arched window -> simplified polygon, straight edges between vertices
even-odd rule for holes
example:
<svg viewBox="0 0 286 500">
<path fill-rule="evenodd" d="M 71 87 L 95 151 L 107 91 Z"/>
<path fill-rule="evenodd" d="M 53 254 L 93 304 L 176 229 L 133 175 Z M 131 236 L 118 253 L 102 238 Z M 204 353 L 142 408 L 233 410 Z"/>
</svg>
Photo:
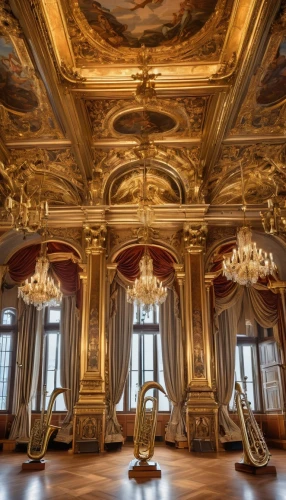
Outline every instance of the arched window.
<svg viewBox="0 0 286 500">
<path fill-rule="evenodd" d="M 1 312 L 0 337 L 0 411 L 7 411 L 11 408 L 12 396 L 10 389 L 14 386 L 11 382 L 12 366 L 15 360 L 16 338 L 16 309 L 12 308 L 4 308 Z"/>
</svg>

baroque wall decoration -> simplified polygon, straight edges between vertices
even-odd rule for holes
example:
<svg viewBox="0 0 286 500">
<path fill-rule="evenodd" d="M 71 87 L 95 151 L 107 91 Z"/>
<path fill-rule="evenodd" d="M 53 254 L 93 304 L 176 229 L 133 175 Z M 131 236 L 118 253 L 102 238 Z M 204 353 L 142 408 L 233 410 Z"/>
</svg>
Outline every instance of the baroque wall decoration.
<svg viewBox="0 0 286 500">
<path fill-rule="evenodd" d="M 26 196 L 28 197 L 34 194 L 40 196 L 51 204 L 64 205 L 76 205 L 81 204 L 84 196 L 84 186 L 82 178 L 73 155 L 69 149 L 59 150 L 32 149 L 12 150 L 9 165 L 0 167 L 0 174 L 4 181 L 6 188 L 6 196 L 10 194 L 20 196 L 21 187 L 23 186 Z"/>
<path fill-rule="evenodd" d="M 247 203 L 262 203 L 276 194 L 282 201 L 284 196 L 286 185 L 285 158 L 285 144 L 270 144 L 262 143 L 249 146 L 224 146 L 222 149 L 220 159 L 214 168 L 210 176 L 207 188 L 207 199 L 216 204 L 235 203 L 242 203 L 242 191 L 240 165 L 243 166 L 245 189 L 245 198 Z"/>
<path fill-rule="evenodd" d="M 180 203 L 180 191 L 177 185 L 172 178 L 161 171 L 154 168 L 147 167 L 146 176 L 146 184 L 143 189 L 143 164 L 137 168 L 117 178 L 113 184 L 111 190 L 111 204 L 138 204 L 143 198 L 143 190 L 145 190 L 146 196 L 146 201 L 151 205 L 171 203 Z"/>
<path fill-rule="evenodd" d="M 152 161 L 152 166 L 176 178 L 179 174 L 181 197 L 182 202 L 191 203 L 204 203 L 204 198 L 200 190 L 202 182 L 202 173 L 199 159 L 200 155 L 200 149 L 197 145 L 189 148 L 168 148 L 160 146 L 156 150 L 156 159 Z M 117 148 L 108 150 L 94 149 L 94 158 L 93 179 L 89 184 L 89 199 L 91 204 L 97 204 L 103 199 L 105 203 L 110 203 L 110 189 L 115 180 L 118 175 L 122 175 L 123 169 L 126 174 L 126 166 L 130 171 L 133 165 L 137 167 L 141 159 L 136 154 L 136 148 L 130 149 Z"/>
</svg>

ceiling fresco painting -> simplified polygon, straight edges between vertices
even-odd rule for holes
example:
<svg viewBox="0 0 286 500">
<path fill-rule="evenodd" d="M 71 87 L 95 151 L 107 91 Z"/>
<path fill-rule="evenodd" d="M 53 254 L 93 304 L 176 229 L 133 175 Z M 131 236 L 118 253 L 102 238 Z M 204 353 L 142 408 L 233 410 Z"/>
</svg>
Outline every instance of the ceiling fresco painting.
<svg viewBox="0 0 286 500">
<path fill-rule="evenodd" d="M 136 111 L 127 113 L 121 116 L 115 121 L 113 125 L 115 130 L 121 134 L 135 135 L 139 135 L 143 132 L 150 134 L 158 134 L 163 133 L 169 131 L 175 127 L 176 123 L 173 118 L 165 114 L 157 112 L 146 110 L 141 111 Z"/>
<path fill-rule="evenodd" d="M 0 28 L 0 135 L 7 140 L 12 140 L 16 138 L 31 138 L 35 137 L 58 138 L 64 137 L 58 125 L 51 107 L 43 82 L 37 76 L 20 29 L 14 17 L 12 18 L 13 28 L 9 26 L 8 21 L 11 19 L 7 17 L 4 24 Z M 0 16 L 4 12 L 0 10 Z M 10 35 L 9 32 L 17 34 Z"/>
<path fill-rule="evenodd" d="M 248 134 L 261 135 L 265 135 L 274 134 L 284 136 L 285 132 L 286 106 L 286 30 L 284 24 L 280 22 L 274 22 L 264 56 L 260 65 L 254 73 L 250 82 L 247 94 L 241 107 L 234 126 L 230 132 L 232 136 Z"/>
<path fill-rule="evenodd" d="M 169 45 L 191 37 L 199 32 L 214 12 L 218 0 L 184 0 L 180 2 L 174 2 L 174 0 L 106 0 L 102 3 L 88 0 L 78 0 L 79 7 L 93 30 L 109 43 L 116 47 L 120 46 L 138 48 L 143 44 L 147 47 L 158 47 L 162 45 Z"/>
<path fill-rule="evenodd" d="M 16 54 L 14 47 L 7 37 L 0 37 L 0 103 L 9 110 L 19 113 L 25 113 L 30 112 L 37 108 L 39 103 L 36 94 L 33 81 L 29 76 L 27 71 L 24 68 Z"/>
<path fill-rule="evenodd" d="M 280 44 L 276 58 L 272 62 L 267 69 L 266 73 L 263 78 L 261 82 L 261 87 L 259 90 L 257 97 L 257 103 L 264 106 L 277 104 L 286 97 L 286 38 Z"/>
</svg>

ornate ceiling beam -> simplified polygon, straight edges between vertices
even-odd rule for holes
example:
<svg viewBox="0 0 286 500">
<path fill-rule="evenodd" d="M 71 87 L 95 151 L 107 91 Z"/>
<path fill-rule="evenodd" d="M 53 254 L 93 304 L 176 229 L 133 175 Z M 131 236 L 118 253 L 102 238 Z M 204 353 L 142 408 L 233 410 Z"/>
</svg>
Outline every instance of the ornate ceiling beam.
<svg viewBox="0 0 286 500">
<path fill-rule="evenodd" d="M 46 88 L 53 110 L 66 137 L 73 145 L 73 150 L 85 183 L 87 177 L 91 177 L 92 165 L 92 156 L 90 146 L 86 140 L 83 140 L 83 133 L 74 102 L 74 100 L 69 91 L 67 83 L 61 77 L 61 75 L 53 57 L 53 50 L 41 8 L 41 2 L 37 0 L 11 0 L 11 7 L 16 17 L 20 20 L 22 29 L 28 43 L 32 58 Z"/>
<path fill-rule="evenodd" d="M 208 138 L 209 148 L 205 148 L 205 156 L 203 160 L 205 165 L 204 178 L 204 187 L 207 183 L 211 172 L 216 163 L 220 151 L 221 145 L 237 113 L 255 67 L 261 58 L 263 47 L 272 22 L 276 14 L 280 4 L 280 0 L 276 0 L 272 2 L 257 0 L 253 3 L 253 8 L 251 17 L 245 27 L 245 36 L 240 48 L 240 53 L 238 56 L 237 69 L 229 83 L 231 84 L 228 95 L 225 94 L 224 103 L 221 99 L 221 107 L 216 116 L 216 126 L 212 126 L 211 132 Z M 241 26 L 245 23 L 245 19 L 241 19 Z"/>
</svg>

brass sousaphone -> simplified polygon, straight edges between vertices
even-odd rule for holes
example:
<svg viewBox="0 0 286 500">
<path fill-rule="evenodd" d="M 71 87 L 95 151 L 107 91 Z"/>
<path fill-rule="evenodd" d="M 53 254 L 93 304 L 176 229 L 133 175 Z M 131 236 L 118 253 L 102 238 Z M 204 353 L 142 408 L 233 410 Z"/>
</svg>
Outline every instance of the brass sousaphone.
<svg viewBox="0 0 286 500">
<path fill-rule="evenodd" d="M 270 458 L 270 454 L 263 435 L 255 419 L 246 395 L 242 390 L 240 384 L 236 382 L 235 387 L 236 392 L 235 397 L 235 401 L 241 429 L 243 448 L 243 457 L 240 463 L 247 466 L 251 466 L 257 468 L 266 466 L 268 463 Z M 238 467 L 239 464 L 235 464 L 237 470 L 244 470 Z"/>
</svg>

